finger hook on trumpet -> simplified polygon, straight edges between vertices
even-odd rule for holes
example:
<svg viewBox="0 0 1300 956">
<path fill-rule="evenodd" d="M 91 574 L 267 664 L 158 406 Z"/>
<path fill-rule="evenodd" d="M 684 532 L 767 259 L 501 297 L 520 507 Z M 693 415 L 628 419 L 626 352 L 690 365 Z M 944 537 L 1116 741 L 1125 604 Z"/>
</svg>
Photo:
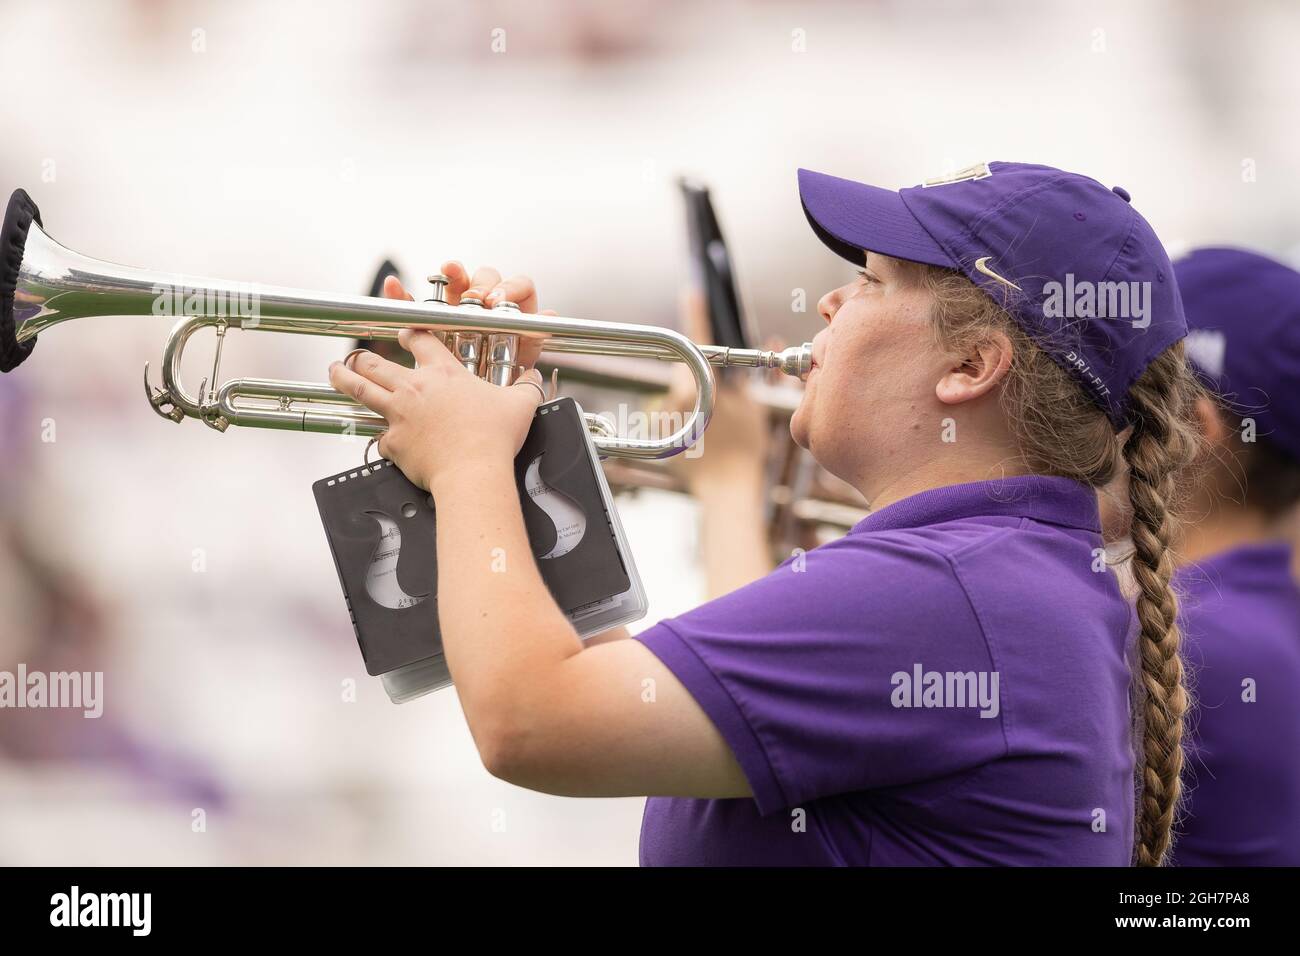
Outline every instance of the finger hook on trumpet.
<svg viewBox="0 0 1300 956">
<path fill-rule="evenodd" d="M 145 393 L 151 407 L 159 416 L 179 424 L 185 417 L 185 413 L 174 401 L 170 393 L 164 389 L 156 388 L 151 385 L 149 378 L 150 363 L 146 362 L 143 371 L 143 380 Z"/>
</svg>

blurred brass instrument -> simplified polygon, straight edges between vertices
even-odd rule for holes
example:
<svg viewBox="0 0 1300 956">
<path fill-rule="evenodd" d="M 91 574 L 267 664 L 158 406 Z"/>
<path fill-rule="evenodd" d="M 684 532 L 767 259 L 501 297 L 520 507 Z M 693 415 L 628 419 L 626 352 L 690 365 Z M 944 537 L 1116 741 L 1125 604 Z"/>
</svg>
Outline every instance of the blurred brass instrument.
<svg viewBox="0 0 1300 956">
<path fill-rule="evenodd" d="M 146 364 L 143 383 L 149 403 L 158 414 L 175 422 L 194 417 L 221 432 L 231 425 L 376 436 L 387 426 L 382 418 L 326 384 L 246 377 L 219 382 L 222 343 L 229 329 L 393 341 L 403 327 L 435 331 L 466 369 L 498 385 L 510 385 L 518 371 L 521 347 L 543 352 L 645 358 L 685 364 L 695 381 L 694 407 L 675 431 L 661 437 L 632 437 L 619 433 L 607 417 L 588 414 L 587 422 L 601 456 L 634 459 L 662 459 L 682 452 L 701 437 L 712 414 L 715 390 L 714 367 L 773 369 L 803 379 L 812 365 L 810 343 L 777 352 L 698 345 L 676 331 L 658 327 L 521 313 L 514 303 L 502 302 L 489 309 L 469 298 L 454 306 L 445 301 L 446 276 L 431 276 L 432 296 L 421 302 L 325 293 L 169 273 L 118 265 L 76 253 L 55 241 L 44 231 L 36 206 L 21 189 L 10 198 L 0 246 L 4 298 L 0 300 L 0 370 L 8 371 L 26 358 L 39 332 L 66 321 L 89 317 L 170 315 L 179 319 L 166 340 L 161 368 L 162 387 L 152 386 Z M 180 371 L 184 347 L 194 333 L 209 327 L 218 338 L 211 372 L 194 394 L 181 382 Z"/>
<path fill-rule="evenodd" d="M 761 516 L 775 560 L 784 560 L 798 547 L 806 550 L 840 536 L 868 514 L 867 504 L 854 488 L 825 471 L 808 451 L 795 444 L 790 434 L 790 419 L 801 398 L 803 389 L 791 379 L 773 375 L 744 381 L 744 399 L 758 404 L 763 410 L 768 433 L 764 463 L 764 511 Z M 671 388 L 671 367 L 649 362 L 606 362 L 598 356 L 556 355 L 538 364 L 546 372 L 559 368 L 566 392 L 575 396 L 584 407 L 606 407 L 614 400 L 653 407 Z M 603 467 L 613 491 L 634 495 L 643 491 L 690 494 L 679 464 L 690 468 L 689 455 L 666 460 L 607 459 Z"/>
</svg>

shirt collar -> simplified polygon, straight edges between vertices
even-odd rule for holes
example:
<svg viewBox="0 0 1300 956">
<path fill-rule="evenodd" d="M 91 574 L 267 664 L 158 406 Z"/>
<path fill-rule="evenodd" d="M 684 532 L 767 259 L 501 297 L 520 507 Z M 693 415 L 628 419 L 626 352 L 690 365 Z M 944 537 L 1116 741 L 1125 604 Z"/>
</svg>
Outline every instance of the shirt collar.
<svg viewBox="0 0 1300 956">
<path fill-rule="evenodd" d="M 1205 558 L 1184 568 L 1180 572 L 1185 578 L 1193 579 L 1200 575 L 1213 575 L 1217 581 L 1232 578 L 1245 584 L 1282 582 L 1291 583 L 1292 546 L 1286 540 L 1270 540 L 1239 546 Z"/>
<path fill-rule="evenodd" d="M 1036 475 L 1023 475 L 987 481 L 960 484 L 930 489 L 898 501 L 870 514 L 851 529 L 851 533 L 879 531 L 926 526 L 968 517 L 999 516 L 1016 516 L 1100 533 L 1099 509 L 1095 490 L 1079 482 L 1063 477 Z"/>
</svg>

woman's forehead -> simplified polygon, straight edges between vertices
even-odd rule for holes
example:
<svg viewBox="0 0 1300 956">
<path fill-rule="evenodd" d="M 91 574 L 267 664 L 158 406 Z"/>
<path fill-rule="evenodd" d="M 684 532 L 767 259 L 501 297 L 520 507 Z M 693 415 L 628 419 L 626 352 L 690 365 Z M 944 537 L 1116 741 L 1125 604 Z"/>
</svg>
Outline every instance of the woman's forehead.
<svg viewBox="0 0 1300 956">
<path fill-rule="evenodd" d="M 864 261 L 866 266 L 874 271 L 897 272 L 905 272 L 917 263 L 911 262 L 876 252 L 864 251 Z"/>
</svg>

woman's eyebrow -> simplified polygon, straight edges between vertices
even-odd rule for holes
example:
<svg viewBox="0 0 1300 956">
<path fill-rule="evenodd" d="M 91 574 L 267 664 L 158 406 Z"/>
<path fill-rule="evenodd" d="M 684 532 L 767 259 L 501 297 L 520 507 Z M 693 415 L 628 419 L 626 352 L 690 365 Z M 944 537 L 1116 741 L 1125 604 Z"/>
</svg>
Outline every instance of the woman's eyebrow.
<svg viewBox="0 0 1300 956">
<path fill-rule="evenodd" d="M 864 258 L 864 268 L 877 273 L 883 268 L 886 272 L 893 264 L 891 258 L 883 254 L 867 252 Z"/>
</svg>

